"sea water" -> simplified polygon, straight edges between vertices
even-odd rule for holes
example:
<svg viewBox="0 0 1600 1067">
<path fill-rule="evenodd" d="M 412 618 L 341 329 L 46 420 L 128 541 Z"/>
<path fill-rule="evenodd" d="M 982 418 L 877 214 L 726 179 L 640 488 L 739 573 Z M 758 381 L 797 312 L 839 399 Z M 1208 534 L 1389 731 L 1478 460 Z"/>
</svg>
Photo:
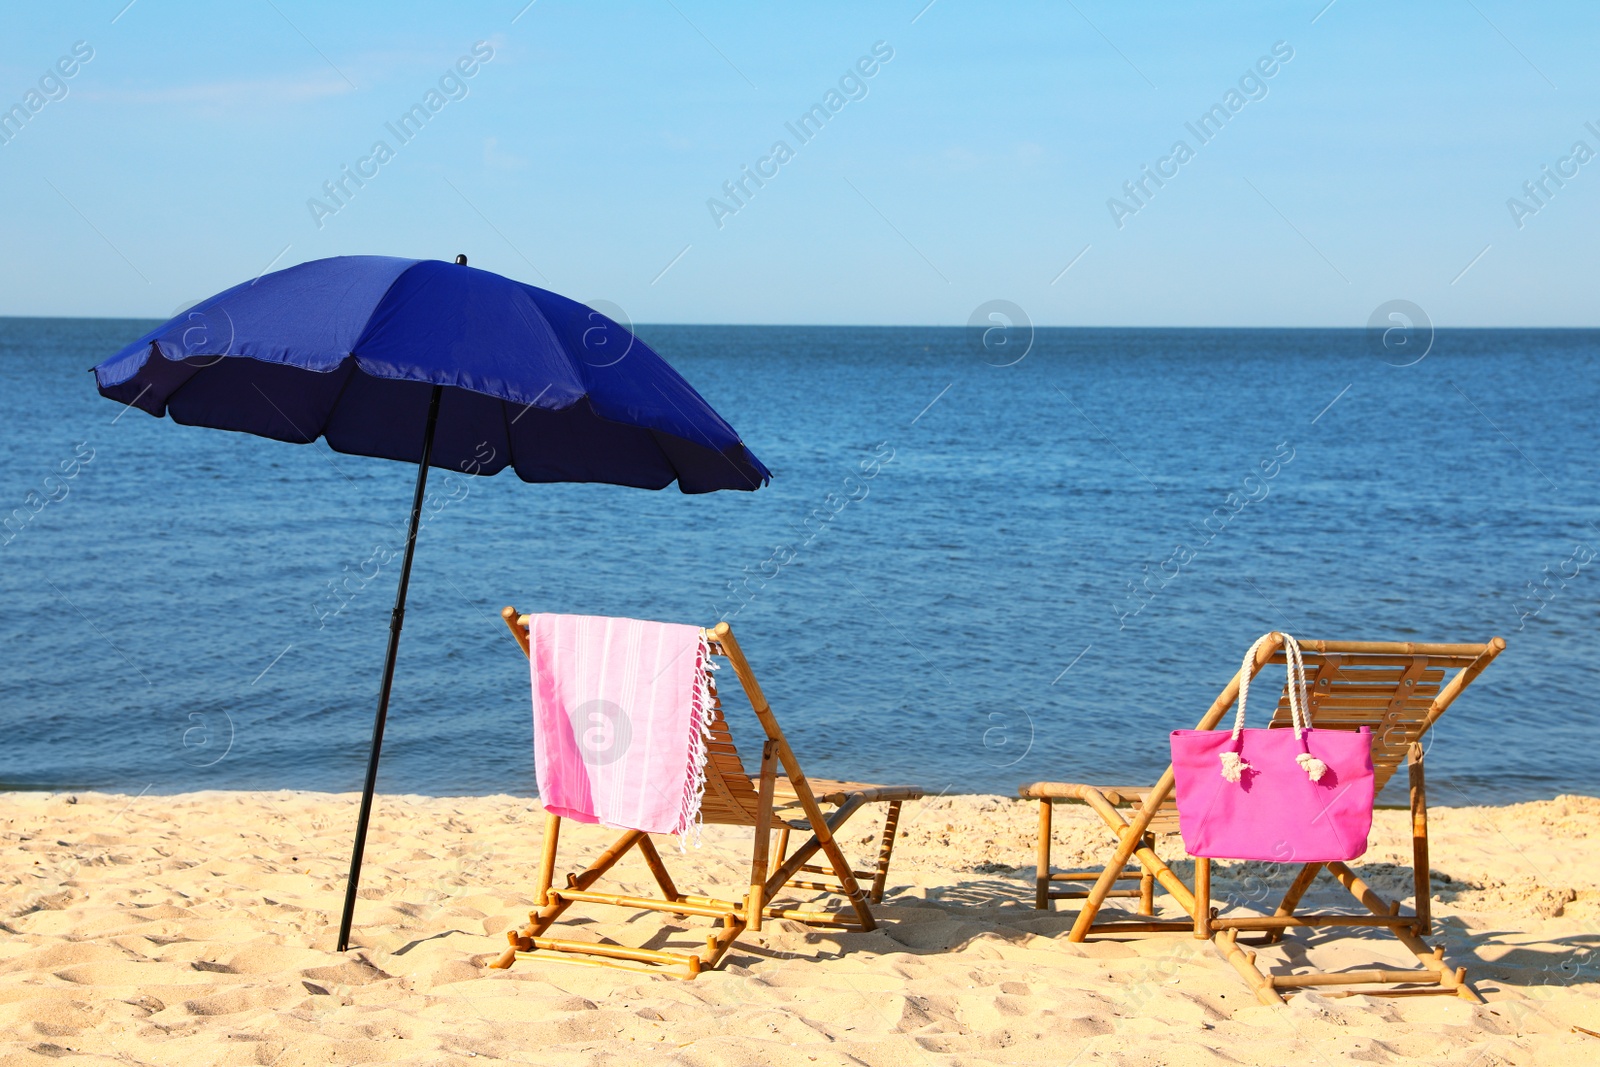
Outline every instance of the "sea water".
<svg viewBox="0 0 1600 1067">
<path fill-rule="evenodd" d="M 501 607 L 732 625 L 809 775 L 1005 794 L 1031 779 L 1147 782 L 1167 764 L 1167 732 L 1194 725 L 1259 633 L 1280 629 L 1304 638 L 1480 642 L 1501 634 L 1509 646 L 1434 729 L 1427 760 L 1435 803 L 1493 802 L 1596 790 L 1600 577 L 1597 481 L 1600 331 L 1439 331 L 1421 362 L 1397 359 L 1360 330 L 1040 329 L 999 354 L 962 328 L 654 327 L 639 332 L 693 383 L 775 473 L 767 489 L 702 495 L 435 475 L 439 505 L 420 535 L 378 786 L 389 793 L 533 793 L 528 667 L 502 623 Z M 362 779 L 414 473 L 410 466 L 161 421 L 97 396 L 88 368 L 152 326 L 138 321 L 0 318 L 0 719 L 0 787 L 164 792 L 214 788 L 358 790 Z M 729 699 L 735 733 L 757 752 L 749 710 Z"/>
</svg>

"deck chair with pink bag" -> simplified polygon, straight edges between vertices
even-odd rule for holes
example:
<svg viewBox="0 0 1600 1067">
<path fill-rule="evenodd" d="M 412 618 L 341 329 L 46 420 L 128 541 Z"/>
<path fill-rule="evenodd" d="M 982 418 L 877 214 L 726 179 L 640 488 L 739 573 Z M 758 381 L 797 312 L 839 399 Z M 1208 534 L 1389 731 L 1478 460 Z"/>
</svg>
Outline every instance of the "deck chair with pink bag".
<svg viewBox="0 0 1600 1067">
<path fill-rule="evenodd" d="M 1036 907 L 1047 909 L 1056 898 L 1083 901 L 1068 938 L 1134 934 L 1185 933 L 1211 942 L 1267 1005 L 1282 1003 L 1285 992 L 1316 988 L 1328 995 L 1400 995 L 1440 993 L 1478 1000 L 1464 974 L 1424 940 L 1432 931 L 1423 736 L 1506 645 L 1498 636 L 1481 645 L 1346 641 L 1298 641 L 1283 633 L 1269 633 L 1252 644 L 1240 668 L 1194 729 L 1172 732 L 1172 763 L 1153 788 L 1041 782 L 1022 787 L 1021 796 L 1040 800 Z M 1410 908 L 1377 892 L 1349 865 L 1366 852 L 1375 796 L 1403 763 L 1409 770 L 1413 902 Z M 1371 929 L 1394 936 L 1419 967 L 1375 966 L 1331 972 L 1309 967 L 1306 953 L 1269 966 L 1240 937 L 1273 946 L 1292 931 L 1327 931 L 1323 939 Z M 1272 915 L 1213 907 L 1212 860 L 1253 860 L 1299 866 Z M 1106 864 L 1087 871 L 1053 872 L 1050 864 L 1052 803 L 1079 800 L 1098 814 L 1110 839 Z M 1251 680 L 1269 663 L 1284 664 L 1288 678 L 1267 729 L 1248 729 L 1245 720 Z M 1300 902 L 1324 872 L 1346 892 L 1359 910 L 1304 912 Z M 1193 860 L 1193 884 L 1186 884 L 1158 853 L 1158 838 L 1173 839 Z M 1157 917 L 1152 896 L 1158 884 L 1182 907 L 1185 919 Z M 1110 898 L 1139 898 L 1137 914 L 1101 914 Z M 1232 729 L 1217 729 L 1227 711 L 1238 702 Z M 1139 888 L 1118 888 L 1118 883 L 1135 880 Z M 1062 881 L 1082 888 L 1056 889 Z"/>
</svg>

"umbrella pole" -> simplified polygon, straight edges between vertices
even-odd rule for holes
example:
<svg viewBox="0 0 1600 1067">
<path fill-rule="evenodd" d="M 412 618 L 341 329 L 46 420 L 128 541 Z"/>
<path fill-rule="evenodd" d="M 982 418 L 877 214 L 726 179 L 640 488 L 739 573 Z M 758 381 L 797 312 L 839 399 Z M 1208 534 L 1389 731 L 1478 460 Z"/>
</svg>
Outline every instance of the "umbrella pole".
<svg viewBox="0 0 1600 1067">
<path fill-rule="evenodd" d="M 388 645 L 374 724 L 368 764 L 360 807 L 336 951 L 344 952 L 348 946 L 387 713 L 396 661 L 410 574 L 443 388 L 436 384 L 432 389 L 405 550 L 390 625 Z"/>
</svg>

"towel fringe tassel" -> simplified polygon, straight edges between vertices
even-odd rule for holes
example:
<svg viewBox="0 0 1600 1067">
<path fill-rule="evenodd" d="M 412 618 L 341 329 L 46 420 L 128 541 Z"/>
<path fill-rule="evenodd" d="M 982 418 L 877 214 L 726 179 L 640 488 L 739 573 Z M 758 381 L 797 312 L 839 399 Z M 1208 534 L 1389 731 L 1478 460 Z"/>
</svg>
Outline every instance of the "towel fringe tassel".
<svg viewBox="0 0 1600 1067">
<path fill-rule="evenodd" d="M 690 763 L 678 825 L 674 832 L 678 836 L 680 852 L 686 852 L 691 839 L 695 849 L 701 847 L 703 822 L 701 807 L 707 782 L 705 770 L 707 741 L 711 738 L 711 729 L 716 717 L 716 704 L 710 672 L 718 669 L 718 665 L 712 660 L 709 643 L 702 632 L 699 642 L 691 709 L 691 734 L 688 759 Z"/>
</svg>

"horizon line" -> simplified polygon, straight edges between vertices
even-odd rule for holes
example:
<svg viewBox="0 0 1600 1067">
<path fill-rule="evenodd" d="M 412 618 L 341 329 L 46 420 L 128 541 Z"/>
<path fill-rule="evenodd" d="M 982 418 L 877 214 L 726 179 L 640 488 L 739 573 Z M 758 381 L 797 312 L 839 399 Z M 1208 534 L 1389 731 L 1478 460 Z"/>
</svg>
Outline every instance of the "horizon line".
<svg viewBox="0 0 1600 1067">
<path fill-rule="evenodd" d="M 656 327 L 829 329 L 932 329 L 967 330 L 979 328 L 969 324 L 927 323 L 886 323 L 698 322 L 641 322 L 626 324 L 628 329 L 635 330 Z M 1113 324 L 1050 324 L 1032 323 L 1031 328 L 1038 330 L 1130 330 L 1297 331 L 1341 331 L 1362 332 L 1374 328 L 1366 325 L 1198 325 L 1174 324 L 1149 325 Z M 0 323 L 8 320 L 23 321 L 148 322 L 157 323 L 173 321 L 178 315 L 165 317 L 96 315 L 26 315 L 0 314 Z M 1454 332 L 1508 330 L 1529 331 L 1600 331 L 1600 325 L 1499 325 L 1443 326 L 1435 324 L 1431 328 L 1436 332 Z"/>
</svg>

